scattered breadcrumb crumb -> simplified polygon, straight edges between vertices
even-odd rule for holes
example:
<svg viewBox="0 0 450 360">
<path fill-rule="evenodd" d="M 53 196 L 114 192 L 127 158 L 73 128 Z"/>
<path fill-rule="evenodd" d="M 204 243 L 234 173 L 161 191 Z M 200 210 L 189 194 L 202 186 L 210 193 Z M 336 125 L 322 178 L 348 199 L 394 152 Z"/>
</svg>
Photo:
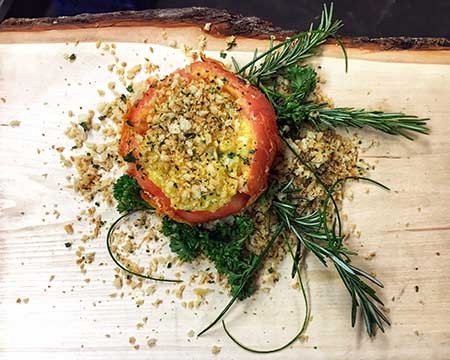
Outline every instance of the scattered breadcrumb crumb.
<svg viewBox="0 0 450 360">
<path fill-rule="evenodd" d="M 73 224 L 67 224 L 64 227 L 64 231 L 65 229 L 66 233 L 70 235 L 74 233 Z"/>
<path fill-rule="evenodd" d="M 205 36 L 204 35 L 200 35 L 198 38 L 198 49 L 201 51 L 205 50 L 207 44 L 207 40 Z"/>
<path fill-rule="evenodd" d="M 133 345 L 136 343 L 136 338 L 134 336 L 130 336 L 132 337 L 129 337 L 129 343 Z"/>
<path fill-rule="evenodd" d="M 75 53 L 69 54 L 65 53 L 64 55 L 64 59 L 70 62 L 74 62 L 75 61 L 77 57 Z"/>
<path fill-rule="evenodd" d="M 215 355 L 219 354 L 221 350 L 221 347 L 217 345 L 213 345 L 211 349 L 212 354 Z"/>
<path fill-rule="evenodd" d="M 230 36 L 226 38 L 226 46 L 227 44 L 226 50 L 230 50 L 231 49 L 237 45 L 236 41 L 236 37 L 234 36 Z"/>
<path fill-rule="evenodd" d="M 212 292 L 214 292 L 214 290 L 205 288 L 194 288 L 193 291 L 193 293 L 201 298 L 203 298 L 208 294 Z"/>
<path fill-rule="evenodd" d="M 12 120 L 9 122 L 9 126 L 12 127 L 19 127 L 21 124 L 22 123 L 18 120 Z"/>
<path fill-rule="evenodd" d="M 155 338 L 150 338 L 147 342 L 148 347 L 152 348 L 153 347 L 156 345 L 157 341 L 157 339 Z"/>
<path fill-rule="evenodd" d="M 126 77 L 128 80 L 132 80 L 141 70 L 142 69 L 142 65 L 141 64 L 137 64 L 128 70 Z"/>
<path fill-rule="evenodd" d="M 299 340 L 301 343 L 305 343 L 308 342 L 309 338 L 309 336 L 305 335 L 301 335 L 299 336 Z"/>
<path fill-rule="evenodd" d="M 183 285 L 181 285 L 176 289 L 175 294 L 177 298 L 182 299 L 183 297 L 183 293 L 185 289 L 186 286 L 182 284 Z"/>
<path fill-rule="evenodd" d="M 123 285 L 123 283 L 122 278 L 116 275 L 114 280 L 113 284 L 116 289 L 121 289 Z"/>
</svg>

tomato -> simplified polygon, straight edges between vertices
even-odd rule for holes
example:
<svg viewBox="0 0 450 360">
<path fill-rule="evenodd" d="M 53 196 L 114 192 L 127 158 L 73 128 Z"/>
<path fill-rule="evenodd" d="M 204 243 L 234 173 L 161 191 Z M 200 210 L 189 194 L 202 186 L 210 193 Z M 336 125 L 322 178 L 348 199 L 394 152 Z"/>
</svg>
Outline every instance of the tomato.
<svg viewBox="0 0 450 360">
<path fill-rule="evenodd" d="M 123 157 L 130 153 L 138 160 L 129 164 L 128 174 L 135 178 L 143 190 L 141 196 L 159 212 L 181 222 L 196 224 L 214 220 L 238 213 L 253 203 L 267 187 L 269 171 L 275 158 L 280 143 L 276 121 L 275 113 L 270 103 L 261 91 L 225 68 L 223 64 L 214 60 L 208 59 L 192 63 L 185 69 L 179 69 L 161 81 L 151 85 L 145 96 L 130 108 L 125 118 L 121 134 L 120 153 Z M 256 146 L 250 161 L 248 175 L 245 186 L 240 187 L 227 203 L 214 211 L 198 210 L 186 210 L 178 209 L 173 206 L 169 197 L 153 182 L 140 164 L 140 148 L 135 136 L 146 134 L 149 130 L 147 119 L 150 104 L 158 94 L 157 90 L 170 85 L 175 74 L 190 80 L 194 77 L 201 77 L 205 74 L 213 74 L 226 79 L 223 89 L 231 95 L 240 108 L 240 114 L 250 123 Z"/>
</svg>

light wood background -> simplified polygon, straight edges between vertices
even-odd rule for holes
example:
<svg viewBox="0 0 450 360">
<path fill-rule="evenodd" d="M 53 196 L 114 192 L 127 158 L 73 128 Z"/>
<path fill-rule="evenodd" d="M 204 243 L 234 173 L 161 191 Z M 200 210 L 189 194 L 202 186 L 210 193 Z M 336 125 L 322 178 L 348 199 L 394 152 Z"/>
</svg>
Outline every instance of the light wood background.
<svg viewBox="0 0 450 360">
<path fill-rule="evenodd" d="M 196 45 L 198 35 L 205 35 L 199 27 L 169 28 L 149 24 L 131 27 L 70 28 L 41 31 L 0 31 L 0 95 L 6 102 L 0 101 L 0 210 L 0 359 L 17 359 L 238 359 L 450 359 L 450 50 L 443 48 L 428 50 L 385 50 L 361 47 L 349 49 L 349 72 L 345 73 L 342 59 L 335 45 L 327 45 L 322 55 L 313 62 L 322 66 L 321 75 L 325 80 L 324 91 L 334 99 L 336 105 L 349 105 L 390 111 L 399 110 L 430 118 L 431 135 L 418 137 L 414 142 L 370 132 L 359 132 L 369 140 L 376 139 L 380 143 L 360 155 L 376 167 L 371 176 L 392 188 L 390 193 L 371 187 L 367 195 L 364 184 L 351 184 L 354 199 L 343 204 L 351 225 L 356 223 L 362 237 L 352 239 L 351 246 L 363 255 L 355 262 L 376 273 L 386 286 L 380 293 L 390 311 L 392 327 L 370 340 L 361 328 L 351 329 L 349 298 L 333 271 L 326 269 L 309 257 L 307 275 L 313 318 L 306 333 L 309 339 L 277 354 L 265 356 L 250 354 L 233 345 L 219 326 L 201 339 L 187 337 L 189 329 L 197 331 L 211 320 L 227 299 L 216 292 L 208 297 L 209 304 L 194 311 L 183 309 L 174 297 L 165 297 L 164 291 L 174 285 L 158 285 L 157 293 L 138 309 L 126 289 L 124 299 L 111 299 L 107 295 L 116 291 L 112 284 L 114 267 L 106 252 L 103 230 L 99 238 L 85 245 L 97 255 L 85 276 L 79 272 L 74 255 L 84 225 L 75 224 L 75 235 L 65 234 L 64 225 L 72 222 L 85 205 L 65 185 L 67 170 L 61 167 L 58 154 L 50 146 L 71 145 L 62 133 L 69 123 L 68 110 L 78 113 L 94 107 L 100 100 L 96 91 L 112 79 L 105 67 L 113 61 L 94 47 L 97 40 L 116 42 L 119 56 L 130 64 L 138 63 L 150 55 L 148 47 L 154 45 L 153 61 L 161 64 L 163 72 L 168 72 L 186 62 L 182 51 L 166 47 L 169 40 Z M 285 275 L 269 296 L 262 294 L 235 307 L 226 318 L 231 330 L 248 344 L 262 348 L 280 345 L 295 332 L 302 318 L 303 304 Z M 244 61 L 250 57 L 253 49 L 267 47 L 267 41 L 240 38 L 235 52 L 238 59 Z M 206 34 L 212 57 L 225 47 L 223 37 L 213 37 Z M 99 212 L 109 224 L 116 215 L 112 210 L 101 207 Z M 64 53 L 76 53 L 78 59 L 71 64 L 62 57 Z M 141 349 L 136 350 L 127 342 L 130 336 L 135 336 Z M 149 322 L 139 331 L 135 325 L 146 315 Z M 150 304 L 157 296 L 165 300 L 157 309 Z M 146 345 L 146 338 L 158 338 L 156 346 L 151 348 Z M 210 353 L 213 344 L 223 347 L 218 356 Z M 5 126 L 12 120 L 20 120 L 20 127 Z M 377 255 L 370 261 L 362 259 L 373 250 Z M 73 249 L 65 249 L 64 242 L 74 241 Z M 53 214 L 55 203 L 61 215 L 57 220 Z M 16 303 L 17 298 L 29 298 L 28 304 Z M 162 37 L 163 29 L 168 32 L 168 41 Z M 189 277 L 189 265 L 182 277 Z"/>
</svg>

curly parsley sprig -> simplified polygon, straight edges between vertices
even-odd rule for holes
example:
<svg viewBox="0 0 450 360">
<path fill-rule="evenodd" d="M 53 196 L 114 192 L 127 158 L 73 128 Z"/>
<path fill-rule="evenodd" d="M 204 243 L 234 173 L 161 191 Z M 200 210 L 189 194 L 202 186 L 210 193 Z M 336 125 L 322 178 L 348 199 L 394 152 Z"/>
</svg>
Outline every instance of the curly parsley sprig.
<svg viewBox="0 0 450 360">
<path fill-rule="evenodd" d="M 208 257 L 213 263 L 218 273 L 226 276 L 231 289 L 231 296 L 236 295 L 238 299 L 242 300 L 250 295 L 254 292 L 253 277 L 246 277 L 251 270 L 256 260 L 256 255 L 250 252 L 245 249 L 245 242 L 254 232 L 253 220 L 248 215 L 239 215 L 234 217 L 233 223 L 217 223 L 211 228 L 207 228 L 200 226 L 192 226 L 185 224 L 179 223 L 166 217 L 163 218 L 163 226 L 162 231 L 170 240 L 170 249 L 183 261 L 190 262 L 196 258 L 202 253 Z"/>
</svg>

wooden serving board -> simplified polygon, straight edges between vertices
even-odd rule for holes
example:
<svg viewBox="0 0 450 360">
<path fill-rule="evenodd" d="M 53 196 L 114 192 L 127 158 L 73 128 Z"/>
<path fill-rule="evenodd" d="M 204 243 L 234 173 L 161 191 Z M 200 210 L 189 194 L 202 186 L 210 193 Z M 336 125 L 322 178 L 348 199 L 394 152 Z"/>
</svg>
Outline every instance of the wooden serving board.
<svg viewBox="0 0 450 360">
<path fill-rule="evenodd" d="M 187 62 L 182 49 L 183 44 L 196 47 L 199 35 L 206 36 L 208 55 L 216 57 L 225 46 L 225 37 L 234 34 L 238 37 L 233 53 L 242 63 L 250 58 L 255 47 L 265 49 L 268 35 L 282 37 L 291 34 L 258 19 L 235 16 L 219 10 L 193 8 L 187 9 L 91 15 L 55 19 L 9 20 L 0 25 L 0 99 L 0 161 L 0 359 L 7 359 L 255 359 L 265 357 L 242 351 L 228 339 L 220 326 L 199 339 L 186 335 L 190 329 L 197 331 L 214 317 L 227 300 L 226 296 L 216 293 L 208 297 L 209 304 L 194 310 L 183 309 L 174 297 L 165 297 L 165 289 L 173 290 L 173 285 L 158 285 L 156 295 L 138 308 L 126 291 L 124 298 L 108 298 L 115 290 L 112 284 L 114 267 L 106 252 L 104 228 L 98 238 L 85 245 L 96 254 L 95 261 L 83 276 L 75 263 L 75 251 L 84 228 L 74 219 L 85 205 L 66 186 L 67 169 L 61 167 L 59 155 L 51 146 L 72 146 L 62 133 L 69 123 L 68 111 L 81 112 L 94 107 L 100 100 L 96 89 L 104 89 L 111 76 L 105 67 L 113 61 L 95 47 L 95 41 L 116 42 L 118 56 L 130 64 L 141 63 L 146 56 L 160 65 L 163 74 Z M 349 52 L 349 72 L 345 73 L 342 57 L 337 46 L 331 43 L 324 46 L 322 55 L 312 61 L 321 68 L 324 92 L 334 99 L 335 104 L 411 113 L 430 118 L 431 134 L 411 141 L 370 132 L 358 132 L 367 139 L 379 141 L 379 146 L 372 146 L 360 156 L 375 166 L 371 176 L 392 188 L 390 193 L 361 184 L 352 184 L 353 201 L 345 200 L 344 207 L 349 224 L 356 223 L 362 237 L 351 239 L 350 246 L 362 254 L 355 262 L 378 275 L 385 285 L 381 293 L 393 325 L 374 339 L 369 339 L 361 328 L 351 329 L 349 297 L 332 269 L 325 269 L 310 256 L 307 260 L 308 270 L 306 275 L 313 318 L 306 332 L 308 339 L 280 353 L 264 356 L 274 359 L 450 359 L 450 47 L 447 39 L 345 39 Z M 261 348 L 270 348 L 284 343 L 295 333 L 303 317 L 303 302 L 290 286 L 289 271 L 284 271 L 281 281 L 268 296 L 263 293 L 234 307 L 226 318 L 232 332 L 247 344 Z M 113 210 L 100 207 L 99 212 L 108 225 L 117 216 Z M 75 233 L 67 236 L 63 225 L 74 222 Z M 63 53 L 76 53 L 77 59 L 72 64 L 64 59 Z M 165 300 L 158 308 L 150 305 L 156 296 Z M 149 320 L 141 330 L 135 327 L 145 315 Z M 141 348 L 137 351 L 128 341 L 132 335 Z M 213 344 L 223 348 L 217 356 L 210 352 Z M 157 338 L 156 347 L 147 347 L 148 338 Z M 167 46 L 171 40 L 177 41 L 179 50 Z M 21 121 L 19 127 L 6 126 L 13 120 Z M 372 251 L 377 255 L 370 261 L 363 258 Z M 202 30 L 205 23 L 212 23 L 210 32 Z M 72 250 L 65 247 L 66 241 L 74 241 Z M 184 278 L 189 277 L 190 268 L 186 265 Z M 53 213 L 55 208 L 61 214 L 58 219 Z"/>
</svg>

